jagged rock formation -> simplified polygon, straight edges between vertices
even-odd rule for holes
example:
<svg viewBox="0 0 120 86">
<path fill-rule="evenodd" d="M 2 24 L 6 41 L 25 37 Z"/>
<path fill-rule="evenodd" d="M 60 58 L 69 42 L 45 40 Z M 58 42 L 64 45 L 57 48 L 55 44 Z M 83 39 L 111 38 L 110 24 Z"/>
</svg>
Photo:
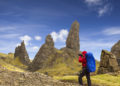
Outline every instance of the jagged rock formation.
<svg viewBox="0 0 120 86">
<path fill-rule="evenodd" d="M 116 56 L 118 63 L 119 67 L 120 65 L 120 40 L 114 45 L 113 46 L 111 49 L 111 52 Z"/>
<path fill-rule="evenodd" d="M 101 57 L 100 65 L 98 70 L 98 74 L 102 74 L 110 72 L 117 72 L 119 69 L 117 61 L 115 57 L 112 53 L 105 50 L 102 50 Z"/>
<path fill-rule="evenodd" d="M 32 70 L 33 71 L 37 70 L 38 69 L 44 68 L 46 64 L 44 63 L 47 62 L 48 58 L 55 53 L 54 43 L 52 38 L 51 35 L 48 35 L 46 38 L 45 44 L 43 44 L 38 52 L 35 57 L 28 69 Z"/>
<path fill-rule="evenodd" d="M 72 24 L 71 29 L 66 42 L 66 47 L 62 48 L 59 50 L 55 48 L 54 47 L 54 43 L 52 38 L 49 34 L 46 38 L 46 40 L 45 44 L 42 45 L 42 46 L 36 55 L 31 64 L 28 68 L 28 70 L 33 71 L 38 71 L 36 70 L 40 71 L 44 70 L 48 71 L 45 69 L 49 68 L 47 69 L 51 69 L 55 67 L 56 68 L 61 64 L 65 66 L 63 67 L 71 70 L 74 70 L 73 64 L 75 64 L 75 66 L 79 67 L 78 64 L 79 64 L 78 61 L 78 55 L 77 55 L 79 52 L 80 47 L 79 40 L 79 23 L 76 21 Z M 48 76 L 50 74 L 49 72 Z M 60 73 L 55 73 L 58 74 Z"/>
<path fill-rule="evenodd" d="M 24 41 L 20 43 L 22 44 L 20 46 L 16 47 L 14 55 L 14 58 L 19 58 L 20 61 L 25 65 L 29 65 L 30 64 L 30 60 L 26 49 L 25 46 Z"/>
<path fill-rule="evenodd" d="M 78 51 L 79 52 L 80 47 L 79 40 L 80 42 L 79 37 L 79 24 L 76 20 L 75 23 L 74 21 L 71 27 L 70 31 L 67 38 L 66 44 L 66 48 L 69 48 L 75 51 Z"/>
</svg>

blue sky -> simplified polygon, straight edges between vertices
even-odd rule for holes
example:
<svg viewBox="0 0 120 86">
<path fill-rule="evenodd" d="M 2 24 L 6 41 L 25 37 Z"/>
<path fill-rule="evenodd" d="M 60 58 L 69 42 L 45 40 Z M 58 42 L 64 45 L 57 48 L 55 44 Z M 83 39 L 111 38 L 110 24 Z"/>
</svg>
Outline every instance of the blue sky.
<svg viewBox="0 0 120 86">
<path fill-rule="evenodd" d="M 65 42 L 68 32 L 70 29 L 72 23 L 76 20 L 80 23 L 80 48 L 82 51 L 85 50 L 93 53 L 96 59 L 100 60 L 101 49 L 105 49 L 109 51 L 110 51 L 111 47 L 119 40 L 120 40 L 120 10 L 119 12 L 120 6 L 120 1 L 118 0 L 0 0 L 0 52 L 5 53 L 14 52 L 15 47 L 23 40 L 25 40 L 27 50 L 31 59 L 33 59 L 40 47 L 45 41 L 45 37 L 49 34 L 51 34 L 55 42 L 55 47 L 59 49 L 65 46 Z"/>
</svg>

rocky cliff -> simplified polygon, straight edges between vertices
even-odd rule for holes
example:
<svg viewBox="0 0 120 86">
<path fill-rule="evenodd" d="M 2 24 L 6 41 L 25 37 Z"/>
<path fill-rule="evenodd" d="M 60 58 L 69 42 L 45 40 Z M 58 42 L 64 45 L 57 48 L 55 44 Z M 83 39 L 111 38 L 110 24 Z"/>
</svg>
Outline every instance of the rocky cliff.
<svg viewBox="0 0 120 86">
<path fill-rule="evenodd" d="M 101 55 L 100 65 L 98 69 L 98 74 L 102 74 L 110 72 L 115 72 L 119 71 L 118 63 L 117 62 L 116 58 L 112 53 L 105 50 L 102 50 Z"/>
<path fill-rule="evenodd" d="M 22 44 L 21 45 L 17 47 L 16 47 L 14 55 L 14 58 L 19 58 L 20 61 L 25 65 L 29 65 L 30 64 L 30 60 L 25 46 L 24 41 L 20 43 Z"/>
</svg>

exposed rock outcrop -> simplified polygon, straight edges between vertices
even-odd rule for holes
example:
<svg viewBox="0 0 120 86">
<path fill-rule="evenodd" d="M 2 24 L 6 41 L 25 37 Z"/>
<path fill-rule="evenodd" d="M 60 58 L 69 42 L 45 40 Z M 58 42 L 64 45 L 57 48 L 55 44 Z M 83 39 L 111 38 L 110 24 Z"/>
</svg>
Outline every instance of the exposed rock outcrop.
<svg viewBox="0 0 120 86">
<path fill-rule="evenodd" d="M 30 64 L 30 60 L 26 49 L 25 46 L 24 41 L 23 41 L 20 46 L 16 47 L 14 55 L 14 58 L 19 58 L 20 61 L 25 65 L 29 65 Z"/>
<path fill-rule="evenodd" d="M 58 66 L 60 65 L 57 65 L 62 63 L 65 67 L 69 67 L 67 68 L 72 70 L 73 69 L 74 69 L 72 64 L 76 64 L 73 61 L 73 60 L 76 61 L 78 60 L 77 56 L 78 57 L 77 53 L 79 53 L 80 46 L 79 41 L 79 24 L 76 20 L 72 25 L 66 42 L 66 47 L 59 50 L 55 48 L 54 47 L 54 43 L 52 38 L 51 35 L 49 35 L 46 37 L 46 41 L 45 44 L 42 45 L 42 46 L 36 55 L 31 64 L 28 68 L 28 70 L 33 71 L 39 70 L 39 71 L 43 69 L 45 70 L 45 68 L 54 68 L 56 64 L 57 67 Z"/>
<path fill-rule="evenodd" d="M 62 82 L 57 80 L 54 80 L 53 78 L 43 74 L 35 72 L 34 73 L 30 72 L 18 72 L 6 70 L 4 67 L 3 69 L 0 65 L 0 85 L 3 86 L 77 86 L 77 84 L 67 83 Z"/>
<path fill-rule="evenodd" d="M 105 50 L 102 50 L 101 57 L 100 65 L 98 70 L 98 74 L 102 74 L 110 72 L 117 72 L 119 69 L 117 61 L 115 57 L 112 53 Z"/>
<path fill-rule="evenodd" d="M 48 35 L 46 38 L 45 44 L 42 45 L 35 57 L 28 69 L 32 70 L 33 71 L 37 70 L 38 69 L 44 68 L 45 64 L 46 66 L 45 62 L 47 62 L 48 58 L 55 53 L 54 43 L 52 38 L 51 35 Z"/>
<path fill-rule="evenodd" d="M 79 36 L 79 24 L 76 20 L 75 23 L 74 21 L 71 27 L 70 31 L 67 38 L 66 44 L 66 48 L 69 48 L 75 51 L 78 51 L 79 53 L 80 46 L 79 41 L 80 43 Z"/>
<path fill-rule="evenodd" d="M 120 40 L 114 45 L 113 46 L 111 49 L 111 52 L 116 56 L 119 67 L 120 65 Z"/>
</svg>

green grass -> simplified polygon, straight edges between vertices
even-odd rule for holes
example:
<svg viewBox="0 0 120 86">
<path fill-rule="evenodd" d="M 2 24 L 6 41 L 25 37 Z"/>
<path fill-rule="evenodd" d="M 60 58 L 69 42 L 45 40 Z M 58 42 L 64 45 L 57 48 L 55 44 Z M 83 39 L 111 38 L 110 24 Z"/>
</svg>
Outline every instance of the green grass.
<svg viewBox="0 0 120 86">
<path fill-rule="evenodd" d="M 116 76 L 115 76 L 108 74 L 100 74 L 102 75 L 91 76 L 91 80 L 93 84 L 99 85 L 102 86 L 102 85 L 109 86 L 120 86 L 120 75 Z M 78 76 L 55 76 L 52 78 L 59 80 L 64 81 L 67 82 L 65 81 L 72 82 L 76 82 L 77 84 L 78 80 Z M 85 83 L 87 83 L 86 79 L 84 76 L 83 81 Z"/>
<path fill-rule="evenodd" d="M 27 66 L 21 63 L 18 57 L 17 57 L 11 61 L 11 64 L 17 67 L 24 68 L 24 69 L 28 67 Z"/>
<path fill-rule="evenodd" d="M 61 50 L 57 50 L 56 48 L 56 52 L 60 54 L 64 52 Z"/>
<path fill-rule="evenodd" d="M 26 71 L 13 65 L 7 63 L 1 60 L 0 61 L 0 65 L 5 68 L 11 71 L 24 72 Z"/>
<path fill-rule="evenodd" d="M 78 58 L 73 58 L 75 59 L 68 58 L 67 61 L 64 62 L 64 58 L 60 57 L 61 58 L 57 58 L 54 63 L 54 65 L 50 67 L 46 67 L 39 70 L 37 72 L 45 73 L 46 75 L 46 73 L 50 76 L 60 76 L 69 75 L 73 75 L 79 72 L 81 69 L 82 68 L 81 63 L 78 62 Z M 96 68 L 98 71 L 99 64 L 98 60 L 97 62 L 96 60 Z M 50 63 L 49 61 L 46 62 Z M 95 75 L 97 72 L 96 70 Z M 44 63 L 46 64 L 48 63 Z"/>
<path fill-rule="evenodd" d="M 3 68 L 4 67 L 9 70 L 12 71 L 25 72 L 25 70 L 24 69 L 28 66 L 23 65 L 19 60 L 19 58 L 14 59 L 14 54 L 10 53 L 12 54 L 6 54 L 0 53 L 0 57 L 4 57 L 4 59 L 0 59 L 0 64 Z"/>
<path fill-rule="evenodd" d="M 8 54 L 0 53 L 0 57 L 8 57 Z"/>
<path fill-rule="evenodd" d="M 102 74 L 100 75 L 92 76 L 92 79 L 93 83 L 98 83 L 105 84 L 109 86 L 120 86 L 120 75 L 116 76 L 111 75 L 107 74 Z"/>
<path fill-rule="evenodd" d="M 81 63 L 78 63 L 77 59 L 72 59 L 74 60 L 68 59 L 67 60 L 65 64 L 64 59 L 65 58 L 60 57 L 62 58 L 57 58 L 54 63 L 56 65 L 54 65 L 50 67 L 48 67 L 38 70 L 38 72 L 45 73 L 46 73 L 47 71 L 48 75 L 52 76 L 61 75 L 59 76 L 66 75 L 75 74 L 77 72 L 81 69 L 80 64 Z"/>
</svg>

